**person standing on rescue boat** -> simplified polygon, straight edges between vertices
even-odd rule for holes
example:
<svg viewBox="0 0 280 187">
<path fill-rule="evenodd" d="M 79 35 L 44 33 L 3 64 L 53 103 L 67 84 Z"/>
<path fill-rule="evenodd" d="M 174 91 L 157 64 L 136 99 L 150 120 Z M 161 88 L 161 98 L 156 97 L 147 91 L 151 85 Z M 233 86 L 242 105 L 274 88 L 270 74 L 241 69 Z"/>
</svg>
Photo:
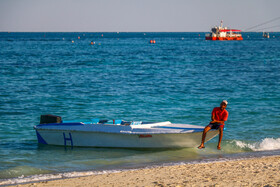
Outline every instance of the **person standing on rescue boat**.
<svg viewBox="0 0 280 187">
<path fill-rule="evenodd" d="M 205 127 L 202 135 L 202 139 L 201 144 L 198 148 L 199 149 L 205 148 L 204 144 L 206 136 L 206 134 L 209 130 L 214 129 L 219 129 L 219 139 L 217 149 L 220 150 L 221 148 L 221 142 L 223 135 L 224 122 L 227 121 L 228 117 L 228 112 L 226 109 L 228 102 L 225 100 L 223 100 L 220 105 L 220 107 L 215 107 L 212 112 L 212 118 L 211 116 L 212 121 Z"/>
</svg>

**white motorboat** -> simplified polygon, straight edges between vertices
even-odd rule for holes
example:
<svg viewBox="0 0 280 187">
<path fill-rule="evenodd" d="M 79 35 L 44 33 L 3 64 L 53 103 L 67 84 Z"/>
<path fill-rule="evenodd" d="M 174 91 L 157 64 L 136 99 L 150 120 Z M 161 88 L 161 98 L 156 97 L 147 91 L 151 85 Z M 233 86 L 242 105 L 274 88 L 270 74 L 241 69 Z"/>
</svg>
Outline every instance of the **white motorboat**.
<svg viewBox="0 0 280 187">
<path fill-rule="evenodd" d="M 202 134 L 204 127 L 195 125 L 183 124 L 175 124 L 168 122 L 150 122 L 134 121 L 112 120 L 102 120 L 96 119 L 72 121 L 62 121 L 60 116 L 46 115 L 42 115 L 40 124 L 33 127 L 36 131 L 38 142 L 42 144 L 67 146 L 102 147 L 136 148 L 169 148 L 192 147 L 200 146 Z M 218 134 L 218 130 L 212 130 L 207 133 L 206 141 L 208 141 Z"/>
</svg>

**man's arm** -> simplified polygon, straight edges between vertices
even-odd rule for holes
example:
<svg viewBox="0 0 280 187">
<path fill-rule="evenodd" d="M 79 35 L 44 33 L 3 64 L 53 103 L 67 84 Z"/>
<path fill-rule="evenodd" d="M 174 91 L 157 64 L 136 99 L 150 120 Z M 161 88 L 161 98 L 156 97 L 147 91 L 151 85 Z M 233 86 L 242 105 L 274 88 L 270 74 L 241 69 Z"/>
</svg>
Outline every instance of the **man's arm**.
<svg viewBox="0 0 280 187">
<path fill-rule="evenodd" d="M 224 116 L 222 120 L 217 120 L 215 119 L 215 115 L 216 114 L 212 113 L 212 121 L 209 123 L 220 123 L 224 124 L 224 123 L 226 120 L 227 122 L 228 114 L 227 112 L 225 116 Z"/>
<path fill-rule="evenodd" d="M 221 120 L 222 121 L 215 120 L 215 115 L 212 111 L 212 118 L 211 116 L 212 121 L 209 123 L 220 123 L 224 124 L 225 121 Z"/>
<path fill-rule="evenodd" d="M 211 120 L 213 120 L 211 122 L 215 120 L 215 116 L 212 112 Z"/>
</svg>

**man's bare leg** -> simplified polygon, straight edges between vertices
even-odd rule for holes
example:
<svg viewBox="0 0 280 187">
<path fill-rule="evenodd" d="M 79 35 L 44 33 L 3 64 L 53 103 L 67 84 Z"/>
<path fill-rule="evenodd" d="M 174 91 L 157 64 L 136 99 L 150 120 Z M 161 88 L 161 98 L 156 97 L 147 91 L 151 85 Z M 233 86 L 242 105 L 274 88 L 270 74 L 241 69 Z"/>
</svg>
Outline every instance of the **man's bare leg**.
<svg viewBox="0 0 280 187">
<path fill-rule="evenodd" d="M 201 149 L 205 147 L 204 144 L 206 136 L 206 133 L 212 128 L 208 126 L 207 125 L 204 129 L 202 136 L 202 138 L 201 145 L 197 148 L 200 149 Z"/>
<path fill-rule="evenodd" d="M 217 149 L 220 150 L 221 148 L 221 143 L 223 135 L 223 127 L 220 127 L 219 130 L 219 139 Z"/>
</svg>

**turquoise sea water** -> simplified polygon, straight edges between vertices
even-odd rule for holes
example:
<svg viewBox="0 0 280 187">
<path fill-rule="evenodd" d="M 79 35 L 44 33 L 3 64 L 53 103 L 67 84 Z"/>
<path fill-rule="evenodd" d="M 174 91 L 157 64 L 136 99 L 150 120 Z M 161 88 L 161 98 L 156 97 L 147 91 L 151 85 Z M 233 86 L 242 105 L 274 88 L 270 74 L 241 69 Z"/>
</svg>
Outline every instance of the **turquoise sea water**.
<svg viewBox="0 0 280 187">
<path fill-rule="evenodd" d="M 0 33 L 0 184 L 10 184 L 16 182 L 26 182 L 36 179 L 51 179 L 54 173 L 66 173 L 64 177 L 78 175 L 73 171 L 99 171 L 141 167 L 156 164 L 187 162 L 202 160 L 227 158 L 235 154 L 261 155 L 265 153 L 280 154 L 280 33 L 271 33 L 271 39 L 262 39 L 262 33 L 243 33 L 244 41 L 205 41 L 204 37 L 205 33 Z M 228 100 L 229 118 L 226 125 L 221 151 L 216 151 L 217 137 L 206 144 L 206 149 L 200 151 L 195 148 L 175 149 L 128 149 L 84 148 L 64 149 L 64 147 L 38 145 L 33 126 L 38 124 L 41 113 L 60 115 L 64 120 L 93 118 L 150 121 L 167 121 L 205 126 L 209 123 L 212 109 L 224 99 Z M 155 44 L 148 44 L 151 39 L 157 40 Z M 96 45 L 89 45 L 92 40 Z M 89 174 L 85 172 L 79 175 Z"/>
</svg>

